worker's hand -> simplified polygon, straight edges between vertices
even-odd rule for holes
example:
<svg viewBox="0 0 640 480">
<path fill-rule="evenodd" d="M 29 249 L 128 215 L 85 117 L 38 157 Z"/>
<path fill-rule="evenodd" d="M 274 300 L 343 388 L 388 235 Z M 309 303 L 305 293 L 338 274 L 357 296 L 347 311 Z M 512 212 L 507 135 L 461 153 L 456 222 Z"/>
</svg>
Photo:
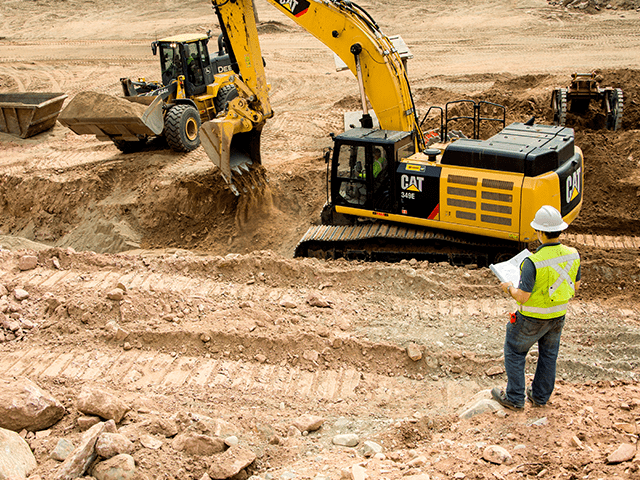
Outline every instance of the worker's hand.
<svg viewBox="0 0 640 480">
<path fill-rule="evenodd" d="M 513 286 L 512 282 L 503 282 L 502 284 L 501 282 L 501 287 L 504 293 L 509 295 L 509 289 L 512 285 Z"/>
</svg>

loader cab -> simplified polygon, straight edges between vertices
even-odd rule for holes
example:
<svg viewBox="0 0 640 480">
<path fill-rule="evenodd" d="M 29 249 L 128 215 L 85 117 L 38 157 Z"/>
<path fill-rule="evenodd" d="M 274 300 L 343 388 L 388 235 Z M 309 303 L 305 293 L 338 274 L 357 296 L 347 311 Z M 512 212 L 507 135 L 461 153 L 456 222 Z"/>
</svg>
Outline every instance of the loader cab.
<svg viewBox="0 0 640 480">
<path fill-rule="evenodd" d="M 165 38 L 151 44 L 154 55 L 159 51 L 161 66 L 162 84 L 167 85 L 180 76 L 184 76 L 185 93 L 187 97 L 204 94 L 208 85 L 214 82 L 214 71 L 212 67 L 207 45 L 209 40 L 208 35 L 186 34 Z"/>
<path fill-rule="evenodd" d="M 397 205 L 394 177 L 395 168 L 400 160 L 410 156 L 415 151 L 411 133 L 363 128 L 355 128 L 335 137 L 331 170 L 331 198 L 334 205 L 386 212 L 393 212 Z"/>
</svg>

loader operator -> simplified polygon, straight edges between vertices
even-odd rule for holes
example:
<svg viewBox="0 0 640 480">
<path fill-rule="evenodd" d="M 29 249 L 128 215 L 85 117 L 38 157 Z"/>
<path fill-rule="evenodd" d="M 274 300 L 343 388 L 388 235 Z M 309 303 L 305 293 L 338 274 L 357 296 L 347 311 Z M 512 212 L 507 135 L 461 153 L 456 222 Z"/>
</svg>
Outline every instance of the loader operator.
<svg viewBox="0 0 640 480">
<path fill-rule="evenodd" d="M 504 348 L 504 360 L 507 377 L 506 391 L 498 387 L 491 389 L 492 398 L 505 407 L 517 411 L 523 410 L 525 402 L 525 362 L 528 351 L 537 341 L 539 354 L 536 370 L 531 386 L 526 389 L 526 396 L 533 406 L 542 406 L 546 404 L 554 389 L 558 351 L 568 302 L 579 289 L 581 277 L 580 258 L 576 249 L 560 244 L 560 233 L 568 227 L 558 210 L 551 206 L 545 205 L 539 209 L 530 225 L 534 228 L 541 246 L 521 263 L 521 276 L 517 289 L 509 281 L 501 284 L 502 290 L 518 302 L 518 310 L 507 327 Z"/>
</svg>

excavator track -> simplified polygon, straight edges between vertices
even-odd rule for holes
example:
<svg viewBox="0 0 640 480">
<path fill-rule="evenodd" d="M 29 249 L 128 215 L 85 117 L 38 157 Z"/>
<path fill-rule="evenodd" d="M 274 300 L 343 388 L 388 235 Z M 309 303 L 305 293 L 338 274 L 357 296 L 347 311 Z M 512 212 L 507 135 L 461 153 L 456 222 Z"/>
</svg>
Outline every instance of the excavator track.
<svg viewBox="0 0 640 480">
<path fill-rule="evenodd" d="M 483 266 L 510 258 L 527 246 L 523 243 L 434 230 L 417 227 L 410 227 L 385 223 L 369 223 L 358 225 L 321 225 L 310 227 L 298 244 L 294 252 L 294 257 L 309 257 L 329 259 L 342 258 L 354 260 L 397 262 L 404 259 L 438 262 L 448 262 L 455 265 L 472 264 Z"/>
</svg>

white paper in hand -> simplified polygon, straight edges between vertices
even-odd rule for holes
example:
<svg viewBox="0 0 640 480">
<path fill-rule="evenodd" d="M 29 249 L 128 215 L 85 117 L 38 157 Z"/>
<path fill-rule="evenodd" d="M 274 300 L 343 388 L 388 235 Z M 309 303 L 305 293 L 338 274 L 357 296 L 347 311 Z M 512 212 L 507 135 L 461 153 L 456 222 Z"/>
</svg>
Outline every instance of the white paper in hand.
<svg viewBox="0 0 640 480">
<path fill-rule="evenodd" d="M 491 271 L 497 276 L 501 283 L 504 282 L 512 282 L 513 285 L 517 287 L 519 283 L 520 275 L 520 265 L 524 259 L 531 255 L 531 252 L 525 248 L 525 249 L 509 260 L 507 261 L 496 264 L 491 264 L 490 267 Z"/>
</svg>

